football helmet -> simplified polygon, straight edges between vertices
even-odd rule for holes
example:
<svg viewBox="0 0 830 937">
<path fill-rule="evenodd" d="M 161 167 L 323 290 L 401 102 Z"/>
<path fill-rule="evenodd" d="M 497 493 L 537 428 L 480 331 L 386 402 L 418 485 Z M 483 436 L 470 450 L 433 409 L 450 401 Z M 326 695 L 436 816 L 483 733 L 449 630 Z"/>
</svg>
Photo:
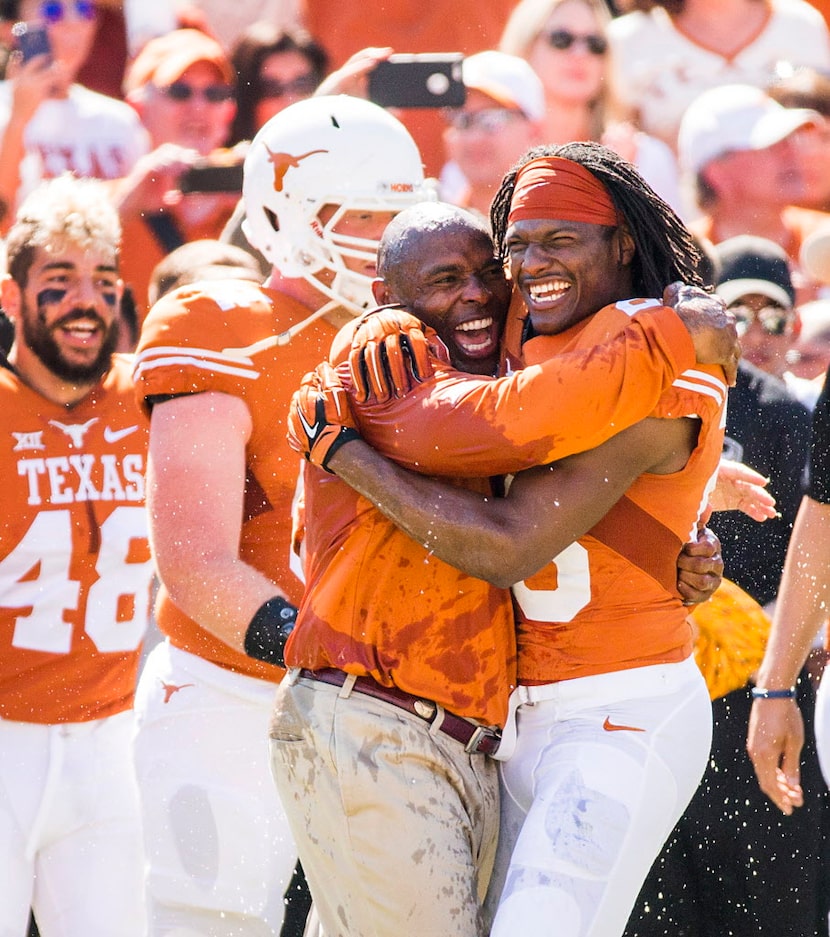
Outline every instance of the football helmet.
<svg viewBox="0 0 830 937">
<path fill-rule="evenodd" d="M 355 315 L 374 304 L 370 288 L 372 276 L 348 268 L 349 259 L 357 265 L 376 262 L 378 241 L 338 232 L 338 226 L 349 211 L 395 212 L 432 196 L 425 184 L 422 162 L 417 146 L 404 125 L 382 108 L 361 98 L 339 95 L 314 97 L 293 104 L 274 116 L 259 130 L 251 144 L 244 164 L 243 197 L 246 216 L 242 229 L 248 239 L 284 277 L 303 277 L 337 304 Z M 320 213 L 324 206 L 332 206 L 333 215 L 321 219 Z"/>
</svg>

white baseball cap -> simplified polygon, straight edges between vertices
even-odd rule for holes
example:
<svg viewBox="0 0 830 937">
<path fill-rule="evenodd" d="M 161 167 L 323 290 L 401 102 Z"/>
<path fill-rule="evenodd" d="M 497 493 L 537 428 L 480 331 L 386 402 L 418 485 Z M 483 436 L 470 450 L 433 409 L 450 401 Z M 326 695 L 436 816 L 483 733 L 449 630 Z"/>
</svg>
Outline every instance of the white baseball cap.
<svg viewBox="0 0 830 937">
<path fill-rule="evenodd" d="M 830 284 L 830 227 L 822 227 L 809 235 L 803 242 L 800 252 L 799 261 L 802 268 L 809 276 L 823 284 Z"/>
<path fill-rule="evenodd" d="M 506 107 L 520 109 L 529 120 L 538 121 L 543 118 L 545 111 L 545 96 L 541 80 L 529 64 L 522 58 L 494 50 L 489 50 L 466 57 L 462 64 L 462 77 L 466 88 L 480 91 Z"/>
<path fill-rule="evenodd" d="M 813 110 L 783 107 L 758 88 L 748 85 L 733 84 L 716 87 L 704 92 L 689 105 L 682 118 L 678 134 L 678 148 L 681 166 L 688 172 L 696 174 L 715 158 L 729 152 L 764 149 L 784 139 L 801 127 L 819 122 L 822 118 Z"/>
</svg>

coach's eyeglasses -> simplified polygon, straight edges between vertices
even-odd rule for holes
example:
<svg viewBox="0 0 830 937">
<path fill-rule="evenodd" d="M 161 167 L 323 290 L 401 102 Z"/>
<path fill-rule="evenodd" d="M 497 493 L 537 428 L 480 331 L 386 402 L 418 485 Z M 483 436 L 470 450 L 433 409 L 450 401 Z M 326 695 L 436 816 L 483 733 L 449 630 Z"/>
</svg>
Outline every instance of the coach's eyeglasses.
<svg viewBox="0 0 830 937">
<path fill-rule="evenodd" d="M 208 103 L 215 104 L 221 103 L 231 100 L 234 96 L 234 89 L 227 85 L 209 85 L 200 89 L 194 87 L 183 81 L 176 81 L 161 89 L 162 93 L 167 97 L 176 102 L 186 102 L 195 96 L 202 96 Z"/>
<path fill-rule="evenodd" d="M 790 325 L 795 321 L 795 311 L 775 304 L 771 304 L 760 309 L 756 310 L 747 305 L 737 303 L 728 307 L 731 312 L 735 315 L 737 328 L 739 335 L 745 335 L 756 319 L 764 332 L 770 335 L 780 336 L 786 334 Z"/>
<path fill-rule="evenodd" d="M 599 34 L 589 34 L 579 35 L 564 29 L 558 29 L 545 34 L 545 38 L 550 46 L 558 50 L 567 50 L 576 44 L 580 44 L 592 55 L 600 56 L 606 53 L 608 47 L 608 43 L 605 37 Z"/>
<path fill-rule="evenodd" d="M 94 20 L 96 15 L 96 7 L 93 0 L 75 0 L 71 3 L 60 0 L 47 0 L 40 5 L 40 16 L 49 24 L 55 24 L 67 18 L 69 11 L 73 9 L 75 18 L 88 21 Z"/>
</svg>

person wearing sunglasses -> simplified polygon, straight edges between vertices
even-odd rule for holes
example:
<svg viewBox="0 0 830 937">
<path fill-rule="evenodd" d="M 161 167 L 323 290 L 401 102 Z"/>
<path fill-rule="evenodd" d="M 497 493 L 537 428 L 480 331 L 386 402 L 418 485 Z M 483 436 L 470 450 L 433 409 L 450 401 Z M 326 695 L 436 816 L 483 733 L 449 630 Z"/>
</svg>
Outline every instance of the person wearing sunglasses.
<svg viewBox="0 0 830 937">
<path fill-rule="evenodd" d="M 712 526 L 723 540 L 723 551 L 730 577 L 764 606 L 775 598 L 786 547 L 799 502 L 809 426 L 806 409 L 798 403 L 780 379 L 786 367 L 786 355 L 800 328 L 790 261 L 784 249 L 769 239 L 743 234 L 723 241 L 712 248 L 717 271 L 714 288 L 735 316 L 743 350 L 736 385 L 729 393 L 725 444 L 729 457 L 744 462 L 771 479 L 769 489 L 776 499 L 779 515 L 763 525 L 763 530 L 734 516 L 716 517 Z"/>
<path fill-rule="evenodd" d="M 443 139 L 449 159 L 441 174 L 442 199 L 473 210 L 487 218 L 492 199 L 500 185 L 505 169 L 530 147 L 542 142 L 541 128 L 544 115 L 544 91 L 540 80 L 528 63 L 521 58 L 494 50 L 488 50 L 465 58 L 462 65 L 462 76 L 466 91 L 466 99 L 462 107 L 444 111 L 447 127 Z"/>
<path fill-rule="evenodd" d="M 830 34 L 821 13 L 804 0 L 647 0 L 636 0 L 635 10 L 610 22 L 608 32 L 613 92 L 640 128 L 676 149 L 678 128 L 685 109 L 705 90 L 730 83 L 746 83 L 762 88 L 771 81 L 776 64 L 784 62 L 794 67 L 830 68 Z"/>
<path fill-rule="evenodd" d="M 328 54 L 321 44 L 305 31 L 294 29 L 278 30 L 270 22 L 260 21 L 249 27 L 243 34 L 231 53 L 231 59 L 236 73 L 237 95 L 237 113 L 231 129 L 231 142 L 251 140 L 258 130 L 275 114 L 292 103 L 310 96 L 322 81 L 328 69 Z"/>
<path fill-rule="evenodd" d="M 501 51 L 526 59 L 543 83 L 545 92 L 544 141 L 554 143 L 587 140 L 602 142 L 634 164 L 649 184 L 676 210 L 680 207 L 676 160 L 666 145 L 616 118 L 619 109 L 610 94 L 607 30 L 611 19 L 606 0 L 520 0 L 507 21 L 499 45 Z"/>
<path fill-rule="evenodd" d="M 234 209 L 240 191 L 204 191 L 207 185 L 200 176 L 185 184 L 182 177 L 195 165 L 207 163 L 240 164 L 244 154 L 224 148 L 236 111 L 234 69 L 219 42 L 195 28 L 176 29 L 147 43 L 127 71 L 124 84 L 127 102 L 136 110 L 148 132 L 153 149 L 117 187 L 116 197 L 125 233 L 121 267 L 124 279 L 133 289 L 141 321 L 148 310 L 147 288 L 153 268 L 171 251 L 189 240 L 217 238 Z"/>
<path fill-rule="evenodd" d="M 716 290 L 735 316 L 742 343 L 742 357 L 756 366 L 780 378 L 786 366 L 786 352 L 799 332 L 800 324 L 795 302 L 796 295 L 787 254 L 778 244 L 764 238 L 745 235 L 728 239 L 715 246 L 715 253 L 721 265 Z"/>
<path fill-rule="evenodd" d="M 6 72 L 6 79 L 0 85 L 0 232 L 11 223 L 16 205 L 42 180 L 70 171 L 76 176 L 116 179 L 125 175 L 149 148 L 147 136 L 134 112 L 125 103 L 98 93 L 80 84 L 76 78 L 92 47 L 97 27 L 97 8 L 91 0 L 14 0 L 3 7 L 3 17 L 25 22 L 31 35 L 45 29 L 42 53 L 24 56 L 19 38 Z"/>
</svg>

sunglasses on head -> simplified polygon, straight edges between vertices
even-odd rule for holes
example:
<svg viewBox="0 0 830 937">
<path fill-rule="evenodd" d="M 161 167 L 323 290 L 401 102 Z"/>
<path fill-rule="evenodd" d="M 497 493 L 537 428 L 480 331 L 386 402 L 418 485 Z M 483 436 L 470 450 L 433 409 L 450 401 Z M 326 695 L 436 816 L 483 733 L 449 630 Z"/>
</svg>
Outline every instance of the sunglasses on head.
<svg viewBox="0 0 830 937">
<path fill-rule="evenodd" d="M 271 78 L 263 78 L 260 82 L 260 97 L 265 98 L 279 98 L 290 94 L 299 95 L 310 95 L 317 88 L 317 80 L 315 74 L 309 73 L 284 82 Z"/>
<path fill-rule="evenodd" d="M 58 23 L 67 17 L 68 11 L 73 10 L 76 18 L 89 21 L 93 20 L 96 15 L 96 7 L 93 0 L 75 0 L 71 3 L 63 2 L 63 0 L 47 0 L 40 5 L 40 13 L 43 19 L 50 24 Z"/>
<path fill-rule="evenodd" d="M 175 81 L 162 90 L 165 96 L 176 102 L 185 102 L 196 96 L 202 96 L 208 103 L 221 103 L 231 100 L 234 95 L 233 88 L 227 85 L 209 85 L 201 89 L 195 88 L 183 81 Z"/>
<path fill-rule="evenodd" d="M 739 303 L 728 307 L 731 312 L 735 315 L 736 325 L 739 335 L 745 335 L 756 319 L 764 332 L 770 335 L 780 336 L 785 334 L 794 317 L 793 311 L 777 305 L 769 305 L 757 311 L 748 306 Z"/>
<path fill-rule="evenodd" d="M 579 35 L 564 29 L 558 29 L 545 34 L 545 38 L 551 47 L 560 50 L 570 49 L 575 44 L 580 44 L 592 55 L 602 55 L 607 51 L 608 43 L 604 36 L 597 34 L 589 34 Z"/>
</svg>

